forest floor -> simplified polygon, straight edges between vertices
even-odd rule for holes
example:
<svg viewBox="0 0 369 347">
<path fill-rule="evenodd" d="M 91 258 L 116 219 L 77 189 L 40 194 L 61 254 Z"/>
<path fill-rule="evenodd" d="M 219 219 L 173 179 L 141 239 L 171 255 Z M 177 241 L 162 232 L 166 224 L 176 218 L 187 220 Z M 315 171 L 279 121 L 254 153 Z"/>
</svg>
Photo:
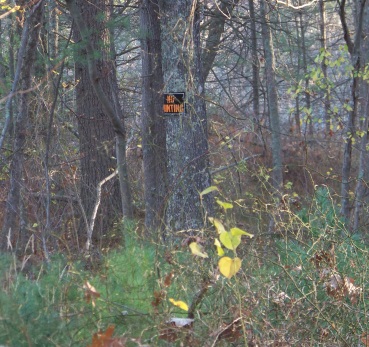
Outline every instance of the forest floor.
<svg viewBox="0 0 369 347">
<path fill-rule="evenodd" d="M 211 224 L 195 238 L 182 237 L 183 243 L 163 242 L 160 236 L 145 233 L 142 229 L 142 214 L 138 213 L 136 221 L 119 223 L 105 236 L 108 241 L 100 252 L 76 255 L 74 233 L 61 235 L 48 263 L 44 261 L 37 238 L 31 240 L 24 254 L 0 254 L 0 344 L 8 346 L 177 346 L 343 346 L 369 346 L 369 326 L 367 318 L 368 297 L 366 287 L 369 280 L 369 248 L 364 234 L 352 233 L 340 217 L 338 196 L 342 150 L 334 139 L 296 137 L 291 133 L 283 142 L 283 156 L 285 168 L 284 194 L 281 201 L 273 201 L 270 192 L 270 153 L 264 150 L 269 139 L 263 134 L 256 135 L 232 124 L 225 125 L 213 119 L 210 130 L 211 169 L 219 203 Z M 133 159 L 135 198 L 137 202 L 142 198 L 140 163 Z M 232 240 L 227 242 L 219 231 L 222 226 Z M 268 233 L 271 217 L 274 224 L 274 233 Z M 224 272 L 224 263 L 231 265 Z M 233 206 L 225 208 L 224 202 Z M 251 238 L 241 231 L 252 234 Z M 194 243 L 196 248 L 188 247 Z"/>
</svg>

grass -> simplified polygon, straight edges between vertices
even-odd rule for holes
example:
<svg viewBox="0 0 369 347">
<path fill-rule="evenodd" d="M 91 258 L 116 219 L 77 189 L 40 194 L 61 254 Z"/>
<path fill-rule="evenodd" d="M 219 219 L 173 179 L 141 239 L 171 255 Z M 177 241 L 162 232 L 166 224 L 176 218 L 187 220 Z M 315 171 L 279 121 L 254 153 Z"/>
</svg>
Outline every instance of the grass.
<svg viewBox="0 0 369 347">
<path fill-rule="evenodd" d="M 352 235 L 346 230 L 328 190 L 324 187 L 317 190 L 311 203 L 294 212 L 286 205 L 282 217 L 278 219 L 277 233 L 269 239 L 263 234 L 241 244 L 238 256 L 242 258 L 242 268 L 236 276 L 229 280 L 220 275 L 217 268 L 218 257 L 211 244 L 217 232 L 209 230 L 202 234 L 209 259 L 192 256 L 187 247 L 182 245 L 159 245 L 135 236 L 133 226 L 124 229 L 125 247 L 111 251 L 105 256 L 98 269 L 88 269 L 84 261 L 72 261 L 61 255 L 55 255 L 49 265 L 41 264 L 25 273 L 20 272 L 15 258 L 11 255 L 0 255 L 0 344 L 8 346 L 87 346 L 91 344 L 93 333 L 106 330 L 109 325 L 115 325 L 114 336 L 126 336 L 126 346 L 139 346 L 138 342 L 153 346 L 173 346 L 182 343 L 189 346 L 244 346 L 253 341 L 261 346 L 368 346 L 364 339 L 369 334 L 367 285 L 369 280 L 368 247 L 360 235 Z M 181 300 L 190 305 L 200 293 L 204 294 L 196 307 L 195 320 L 191 327 L 180 328 L 168 323 L 171 317 L 186 318 L 188 313 L 170 304 L 169 299 Z M 92 286 L 89 292 L 85 286 L 87 281 Z"/>
</svg>

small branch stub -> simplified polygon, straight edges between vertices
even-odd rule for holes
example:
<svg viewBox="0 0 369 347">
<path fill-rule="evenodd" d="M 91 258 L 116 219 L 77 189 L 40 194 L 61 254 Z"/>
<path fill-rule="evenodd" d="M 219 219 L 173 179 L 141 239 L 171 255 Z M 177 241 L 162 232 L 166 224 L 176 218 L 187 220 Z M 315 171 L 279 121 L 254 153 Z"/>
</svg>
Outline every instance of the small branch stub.
<svg viewBox="0 0 369 347">
<path fill-rule="evenodd" d="M 163 110 L 164 114 L 168 115 L 177 114 L 181 114 L 185 113 L 185 93 L 183 92 L 175 92 L 173 93 L 165 93 L 164 96 Z"/>
</svg>

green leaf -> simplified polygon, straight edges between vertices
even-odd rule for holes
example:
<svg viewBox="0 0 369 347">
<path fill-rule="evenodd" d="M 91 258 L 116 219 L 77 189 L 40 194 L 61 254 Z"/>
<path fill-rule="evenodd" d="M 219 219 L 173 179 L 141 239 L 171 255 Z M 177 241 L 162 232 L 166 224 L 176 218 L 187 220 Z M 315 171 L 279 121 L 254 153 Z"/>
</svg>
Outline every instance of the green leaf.
<svg viewBox="0 0 369 347">
<path fill-rule="evenodd" d="M 233 205 L 231 203 L 225 202 L 218 200 L 215 201 L 223 208 L 225 209 L 223 210 L 232 209 L 233 207 Z"/>
<path fill-rule="evenodd" d="M 252 238 L 254 237 L 254 235 L 247 232 L 239 228 L 235 227 L 236 228 L 231 228 L 231 230 L 230 230 L 232 235 L 235 236 L 240 236 L 244 235 L 249 237 Z"/>
<path fill-rule="evenodd" d="M 224 251 L 219 240 L 217 239 L 214 240 L 214 245 L 216 246 L 217 250 L 217 252 L 218 256 L 222 256 L 224 255 Z"/>
<path fill-rule="evenodd" d="M 229 232 L 222 232 L 219 237 L 220 241 L 227 249 L 234 250 L 238 247 L 241 241 L 241 236 L 239 235 L 233 235 Z"/>
<path fill-rule="evenodd" d="M 207 188 L 200 193 L 200 198 L 201 198 L 205 195 L 210 193 L 214 191 L 219 191 L 218 187 L 214 186 L 211 186 Z"/>
<path fill-rule="evenodd" d="M 220 234 L 226 231 L 222 223 L 219 219 L 211 217 L 208 217 L 209 221 L 213 224 L 216 229 L 218 233 L 219 234 Z"/>
<path fill-rule="evenodd" d="M 189 247 L 192 253 L 193 254 L 200 257 L 204 258 L 208 258 L 208 254 L 205 252 L 203 252 L 203 247 L 196 242 L 191 242 L 193 243 L 190 243 Z"/>
</svg>

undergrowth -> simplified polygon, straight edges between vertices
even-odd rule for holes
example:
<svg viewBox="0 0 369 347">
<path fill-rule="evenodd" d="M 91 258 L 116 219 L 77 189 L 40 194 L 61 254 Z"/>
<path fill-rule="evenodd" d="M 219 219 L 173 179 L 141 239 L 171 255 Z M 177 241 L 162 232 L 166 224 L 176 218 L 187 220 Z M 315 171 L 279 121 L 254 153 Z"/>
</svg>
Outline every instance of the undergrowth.
<svg viewBox="0 0 369 347">
<path fill-rule="evenodd" d="M 242 267 L 226 278 L 219 270 L 219 258 L 224 257 L 213 244 L 220 234 L 215 227 L 205 230 L 195 237 L 182 237 L 182 242 L 171 245 L 138 237 L 133 228 L 122 225 L 122 232 L 125 238 L 125 247 L 108 252 L 97 270 L 87 268 L 85 260 L 73 261 L 62 255 L 55 255 L 49 264 L 43 264 L 25 272 L 20 271 L 20 265 L 14 255 L 1 255 L 0 264 L 0 345 L 13 346 L 98 346 L 99 339 L 108 338 L 125 346 L 258 346 L 369 346 L 368 307 L 367 285 L 369 278 L 368 256 L 369 248 L 360 234 L 352 234 L 346 228 L 328 188 L 323 186 L 316 189 L 312 202 L 296 208 L 292 199 L 284 199 L 275 210 L 275 231 L 273 235 L 255 234 L 253 238 L 243 238 L 237 249 L 224 249 L 226 255 L 242 259 Z M 235 221 L 231 209 L 218 214 L 228 231 Z M 198 248 L 189 248 L 194 242 Z"/>
</svg>

